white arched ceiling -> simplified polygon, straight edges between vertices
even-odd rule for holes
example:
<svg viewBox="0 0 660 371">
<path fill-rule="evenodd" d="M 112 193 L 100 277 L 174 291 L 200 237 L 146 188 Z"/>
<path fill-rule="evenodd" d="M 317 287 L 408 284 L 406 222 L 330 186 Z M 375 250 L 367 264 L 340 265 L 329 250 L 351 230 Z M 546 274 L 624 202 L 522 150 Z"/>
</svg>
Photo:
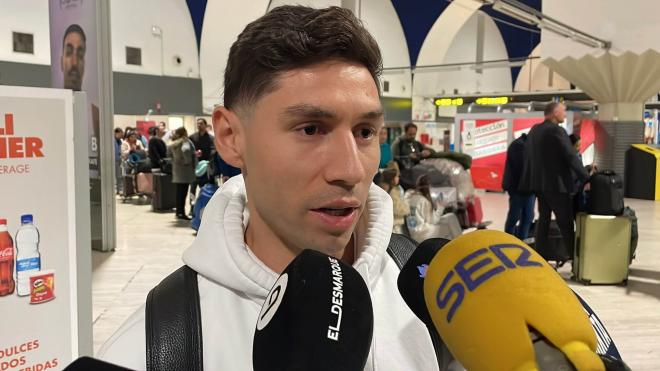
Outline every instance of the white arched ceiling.
<svg viewBox="0 0 660 371">
<path fill-rule="evenodd" d="M 202 80 L 204 103 L 204 110 L 209 113 L 214 105 L 222 103 L 224 71 L 230 47 L 247 24 L 261 16 L 269 9 L 286 4 L 306 5 L 318 8 L 341 5 L 342 0 L 253 0 L 246 2 L 239 0 L 208 0 L 202 31 L 200 58 L 200 73 Z M 389 82 L 390 90 L 382 94 L 386 96 L 409 97 L 412 92 L 409 54 L 403 30 L 395 10 L 390 0 L 362 0 L 358 5 L 358 9 L 365 26 L 373 35 L 381 49 L 384 67 L 403 67 L 402 69 L 385 73 L 383 78 Z M 226 18 L 224 14 L 232 14 Z"/>
<path fill-rule="evenodd" d="M 531 91 L 554 90 L 566 90 L 570 89 L 570 82 L 558 74 L 551 71 L 540 59 L 541 51 L 541 45 L 537 45 L 529 56 L 537 58 L 527 60 L 521 69 L 516 81 L 514 91 Z"/>
<path fill-rule="evenodd" d="M 374 37 L 378 43 L 382 54 L 384 71 L 381 80 L 388 82 L 389 88 L 387 92 L 382 89 L 382 96 L 399 97 L 411 97 L 412 91 L 412 84 L 410 67 L 410 59 L 404 32 L 395 9 L 390 0 L 361 0 L 360 17 L 365 26 Z M 386 70 L 389 68 L 398 68 L 394 70 Z"/>
<path fill-rule="evenodd" d="M 414 78 L 414 94 L 429 97 L 441 95 L 453 95 L 455 91 L 459 94 L 471 93 L 506 92 L 512 91 L 512 81 L 509 67 L 490 68 L 486 65 L 479 73 L 473 65 L 435 69 L 424 69 L 419 67 L 429 65 L 460 63 L 475 63 L 477 54 L 477 28 L 478 18 L 483 17 L 484 25 L 483 61 L 502 60 L 508 59 L 508 55 L 504 41 L 495 22 L 486 14 L 477 10 L 471 12 L 466 8 L 455 1 L 443 12 L 427 37 L 421 49 Z"/>
<path fill-rule="evenodd" d="M 203 23 L 200 47 L 200 75 L 202 80 L 203 108 L 205 112 L 210 113 L 214 105 L 222 104 L 224 73 L 230 47 L 247 24 L 265 14 L 269 0 L 252 0 L 248 1 L 238 0 L 208 0 Z"/>
<path fill-rule="evenodd" d="M 185 77 L 199 77 L 199 61 L 196 40 L 192 20 L 186 2 L 182 0 L 115 0 L 110 2 L 111 8 L 111 31 L 113 70 L 122 72 Z M 126 64 L 126 46 L 141 48 L 142 65 L 138 66 Z M 154 35 L 152 28 L 155 26 L 161 30 L 162 36 Z M 181 64 L 175 61 L 176 56 L 180 57 Z"/>
</svg>

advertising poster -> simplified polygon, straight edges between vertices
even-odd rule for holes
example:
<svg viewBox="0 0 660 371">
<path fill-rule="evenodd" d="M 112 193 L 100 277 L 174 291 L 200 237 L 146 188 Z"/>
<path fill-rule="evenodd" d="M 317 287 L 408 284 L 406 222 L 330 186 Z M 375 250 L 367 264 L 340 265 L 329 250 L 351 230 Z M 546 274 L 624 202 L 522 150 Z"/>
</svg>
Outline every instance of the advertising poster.
<svg viewBox="0 0 660 371">
<path fill-rule="evenodd" d="M 63 90 L 9 87 L 0 87 L 0 181 L 2 188 L 0 195 L 0 311 L 3 321 L 0 331 L 0 370 L 61 370 L 78 354 L 77 258 L 76 215 L 72 92 Z"/>
<path fill-rule="evenodd" d="M 543 115 L 538 117 L 524 118 L 514 118 L 512 121 L 513 129 L 513 133 L 514 139 L 518 138 L 524 133 L 528 133 L 531 128 L 535 125 L 544 121 Z"/>
<path fill-rule="evenodd" d="M 108 224 L 107 217 L 104 221 L 104 209 L 100 167 L 101 161 L 100 128 L 105 126 L 101 124 L 99 66 L 99 51 L 97 47 L 98 33 L 97 10 L 97 1 L 69 0 L 49 0 L 49 9 L 51 52 L 51 79 L 53 88 L 69 89 L 75 92 L 80 91 L 87 93 L 87 120 L 78 124 L 87 126 L 88 135 L 89 181 L 89 194 L 91 205 L 90 217 L 92 232 L 92 247 L 97 250 L 104 250 L 104 223 Z"/>
<path fill-rule="evenodd" d="M 86 92 L 89 105 L 88 126 L 89 138 L 90 178 L 95 179 L 100 179 L 99 162 L 99 92 L 97 49 L 96 6 L 94 1 L 72 0 L 50 0 L 49 8 L 50 12 L 51 66 L 51 79 L 53 87 Z"/>
<path fill-rule="evenodd" d="M 471 174 L 475 188 L 491 190 L 501 191 L 501 186 L 508 143 L 508 137 L 509 123 L 507 119 L 478 119 L 474 120 L 461 120 L 461 126 L 462 152 L 472 156 Z"/>
</svg>

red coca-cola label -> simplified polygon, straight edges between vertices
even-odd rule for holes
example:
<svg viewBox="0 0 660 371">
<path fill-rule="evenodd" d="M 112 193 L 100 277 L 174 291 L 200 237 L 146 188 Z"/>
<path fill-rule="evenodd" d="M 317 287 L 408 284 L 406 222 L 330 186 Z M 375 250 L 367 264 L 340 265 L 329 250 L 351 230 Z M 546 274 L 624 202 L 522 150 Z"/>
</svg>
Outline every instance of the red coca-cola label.
<svg viewBox="0 0 660 371">
<path fill-rule="evenodd" d="M 11 247 L 6 247 L 5 249 L 1 250 L 0 251 L 0 261 L 1 261 L 12 259 L 13 261 L 13 248 Z"/>
</svg>

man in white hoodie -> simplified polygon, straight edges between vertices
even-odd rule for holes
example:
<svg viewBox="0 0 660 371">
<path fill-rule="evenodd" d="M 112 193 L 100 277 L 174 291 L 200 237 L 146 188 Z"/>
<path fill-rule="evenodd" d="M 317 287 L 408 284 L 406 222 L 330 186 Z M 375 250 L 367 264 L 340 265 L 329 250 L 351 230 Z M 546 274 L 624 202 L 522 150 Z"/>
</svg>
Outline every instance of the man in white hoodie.
<svg viewBox="0 0 660 371">
<path fill-rule="evenodd" d="M 398 267 L 386 252 L 393 224 L 392 201 L 386 193 L 371 183 L 379 164 L 378 133 L 384 122 L 377 81 L 382 65 L 380 51 L 375 41 L 350 11 L 339 8 L 315 9 L 298 6 L 285 6 L 274 9 L 245 28 L 231 48 L 225 74 L 224 105 L 213 110 L 213 122 L 216 147 L 226 162 L 241 169 L 243 175 L 231 178 L 209 202 L 197 238 L 183 256 L 183 261 L 198 273 L 203 339 L 203 365 L 205 370 L 252 371 L 252 343 L 258 313 L 269 291 L 284 268 L 304 249 L 318 250 L 352 265 L 364 279 L 370 291 L 374 310 L 374 330 L 371 350 L 365 370 L 438 370 L 439 366 L 427 328 L 407 307 L 397 291 Z M 108 361 L 136 369 L 145 369 L 145 312 L 143 307 L 132 316 L 104 346 L 98 356 Z"/>
</svg>

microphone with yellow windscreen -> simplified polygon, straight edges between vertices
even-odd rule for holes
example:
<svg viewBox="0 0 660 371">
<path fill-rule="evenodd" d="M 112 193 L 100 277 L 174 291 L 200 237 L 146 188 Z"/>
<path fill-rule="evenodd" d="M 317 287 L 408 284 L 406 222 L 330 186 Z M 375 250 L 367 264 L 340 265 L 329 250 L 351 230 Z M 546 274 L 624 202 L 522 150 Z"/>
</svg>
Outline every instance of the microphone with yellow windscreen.
<svg viewBox="0 0 660 371">
<path fill-rule="evenodd" d="M 530 334 L 538 333 L 563 353 L 578 371 L 601 371 L 606 369 L 596 352 L 597 342 L 596 336 L 587 316 L 575 295 L 556 272 L 532 249 L 516 238 L 503 232 L 490 230 L 480 230 L 459 237 L 443 246 L 429 264 L 424 282 L 424 297 L 432 320 L 442 339 L 458 361 L 470 371 L 526 371 L 539 370 Z"/>
</svg>

